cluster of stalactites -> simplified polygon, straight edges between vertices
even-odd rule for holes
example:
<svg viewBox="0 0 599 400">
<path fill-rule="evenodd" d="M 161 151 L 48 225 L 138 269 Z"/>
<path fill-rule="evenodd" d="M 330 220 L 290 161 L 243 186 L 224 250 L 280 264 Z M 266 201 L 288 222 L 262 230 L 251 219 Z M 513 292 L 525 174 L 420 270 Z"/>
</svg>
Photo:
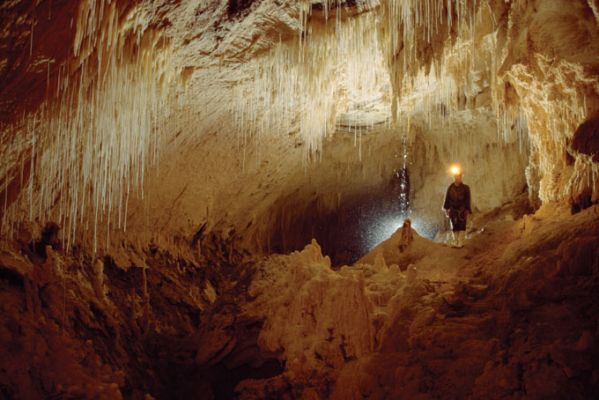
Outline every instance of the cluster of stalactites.
<svg viewBox="0 0 599 400">
<path fill-rule="evenodd" d="M 138 13 L 121 13 L 116 2 L 108 0 L 85 0 L 80 4 L 73 50 L 73 60 L 60 66 L 52 87 L 56 87 L 37 112 L 24 115 L 20 121 L 4 130 L 3 136 L 16 160 L 3 158 L 1 169 L 5 194 L 11 179 L 9 171 L 12 165 L 20 165 L 21 173 L 11 178 L 20 180 L 20 185 L 25 187 L 14 202 L 3 201 L 2 235 L 9 236 L 15 232 L 20 221 L 41 222 L 51 220 L 59 223 L 67 249 L 78 238 L 87 235 L 93 242 L 94 251 L 99 243 L 109 244 L 110 239 L 99 238 L 100 232 L 107 235 L 113 227 L 126 229 L 128 199 L 132 193 L 143 193 L 144 176 L 148 165 L 157 160 L 159 122 L 164 111 L 165 93 L 169 78 L 165 65 L 168 47 L 158 34 L 147 26 L 147 18 Z"/>
<path fill-rule="evenodd" d="M 245 136 L 261 137 L 299 131 L 307 155 L 319 150 L 323 139 L 335 130 L 335 118 L 351 108 L 352 97 L 364 103 L 383 94 L 386 103 L 394 105 L 390 116 L 396 123 L 405 118 L 401 126 L 409 126 L 409 119 L 415 114 L 420 114 L 431 125 L 453 113 L 474 105 L 478 91 L 487 90 L 491 92 L 487 106 L 496 111 L 498 132 L 508 142 L 526 135 L 526 119 L 517 102 L 506 98 L 503 84 L 497 77 L 503 50 L 497 42 L 496 26 L 489 27 L 487 32 L 475 32 L 483 17 L 494 18 L 488 4 L 479 0 L 401 0 L 357 2 L 358 6 L 372 11 L 356 17 L 343 18 L 340 10 L 347 6 L 345 0 L 298 2 L 302 28 L 297 40 L 280 44 L 265 56 L 251 62 L 247 78 L 237 87 L 232 111 L 236 117 L 237 129 Z M 325 19 L 309 19 L 317 2 Z"/>
<path fill-rule="evenodd" d="M 235 90 L 232 112 L 235 116 L 237 129 L 245 137 L 253 136 L 259 139 L 268 135 L 296 134 L 305 150 L 306 158 L 320 150 L 324 138 L 335 130 L 336 118 L 339 113 L 358 108 L 370 103 L 390 103 L 390 85 L 388 75 L 384 67 L 376 30 L 377 18 L 375 14 L 367 14 L 332 24 L 318 22 L 307 26 L 304 39 L 280 43 L 265 56 L 250 62 L 246 69 L 248 73 Z"/>
<path fill-rule="evenodd" d="M 419 0 L 397 1 L 383 3 L 380 30 L 381 39 L 395 94 L 393 118 L 397 122 L 402 119 L 404 125 L 410 125 L 409 120 L 419 114 L 430 126 L 437 125 L 450 115 L 463 110 L 484 107 L 493 109 L 497 118 L 497 134 L 507 142 L 519 140 L 524 151 L 527 129 L 526 116 L 521 108 L 516 96 L 506 96 L 505 82 L 499 78 L 499 69 L 505 56 L 505 43 L 498 43 L 498 28 L 494 13 L 488 2 L 477 0 Z"/>
</svg>

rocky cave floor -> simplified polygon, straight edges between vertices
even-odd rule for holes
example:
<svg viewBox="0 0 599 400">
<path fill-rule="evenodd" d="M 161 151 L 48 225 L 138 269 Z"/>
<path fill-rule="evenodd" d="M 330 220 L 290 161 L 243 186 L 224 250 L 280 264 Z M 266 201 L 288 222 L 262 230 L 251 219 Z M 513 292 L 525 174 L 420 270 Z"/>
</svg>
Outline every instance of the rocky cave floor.
<svg viewBox="0 0 599 400">
<path fill-rule="evenodd" d="M 573 215 L 564 205 L 545 205 L 534 214 L 523 215 L 520 207 L 512 204 L 476 219 L 466 247 L 457 250 L 416 236 L 405 252 L 399 252 L 399 231 L 351 267 L 332 268 L 315 241 L 300 252 L 260 258 L 238 251 L 234 241 L 212 234 L 200 238 L 200 252 L 191 260 L 152 246 L 132 265 L 118 265 L 109 255 L 96 261 L 77 248 L 69 255 L 50 243 L 32 241 L 26 232 L 13 242 L 2 241 L 0 256 L 0 347 L 0 398 L 37 399 L 112 398 L 290 399 L 594 399 L 599 393 L 599 205 Z"/>
</svg>

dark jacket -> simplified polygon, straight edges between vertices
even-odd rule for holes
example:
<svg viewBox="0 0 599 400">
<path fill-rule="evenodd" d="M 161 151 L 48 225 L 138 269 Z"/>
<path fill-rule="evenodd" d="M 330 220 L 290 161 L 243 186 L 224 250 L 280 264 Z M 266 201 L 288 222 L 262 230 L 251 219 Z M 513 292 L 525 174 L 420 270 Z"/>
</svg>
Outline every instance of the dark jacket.
<svg viewBox="0 0 599 400">
<path fill-rule="evenodd" d="M 447 190 L 443 207 L 446 210 L 454 210 L 462 212 L 462 211 L 466 210 L 470 213 L 472 213 L 471 208 L 471 199 L 470 190 L 468 186 L 463 183 L 459 185 L 452 183 Z"/>
</svg>

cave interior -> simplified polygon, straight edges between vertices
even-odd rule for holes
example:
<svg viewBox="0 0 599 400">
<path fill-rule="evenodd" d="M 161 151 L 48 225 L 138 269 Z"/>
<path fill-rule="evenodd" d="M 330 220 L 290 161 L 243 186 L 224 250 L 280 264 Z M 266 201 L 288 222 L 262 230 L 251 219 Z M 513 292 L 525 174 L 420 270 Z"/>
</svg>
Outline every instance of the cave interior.
<svg viewBox="0 0 599 400">
<path fill-rule="evenodd" d="M 599 0 L 5 0 L 0 8 L 0 399 L 518 399 L 597 399 L 599 390 Z M 457 246 L 443 202 L 457 166 L 472 194 L 464 245 Z"/>
</svg>

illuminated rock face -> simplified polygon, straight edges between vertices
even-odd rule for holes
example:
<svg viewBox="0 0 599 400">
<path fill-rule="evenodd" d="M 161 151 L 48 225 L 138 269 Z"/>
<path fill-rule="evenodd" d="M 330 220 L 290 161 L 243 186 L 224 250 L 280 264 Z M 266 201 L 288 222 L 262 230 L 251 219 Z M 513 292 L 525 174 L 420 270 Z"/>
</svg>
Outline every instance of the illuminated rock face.
<svg viewBox="0 0 599 400">
<path fill-rule="evenodd" d="M 433 38 L 433 44 L 424 51 L 413 56 L 425 63 L 447 62 L 450 66 L 450 76 L 464 84 L 465 101 L 470 104 L 485 104 L 485 96 L 494 110 L 502 113 L 518 107 L 527 120 L 531 147 L 531 155 L 528 175 L 530 190 L 544 201 L 552 201 L 567 198 L 590 188 L 596 194 L 596 169 L 583 157 L 576 157 L 575 166 L 566 166 L 566 147 L 577 126 L 597 111 L 597 77 L 595 72 L 597 63 L 591 54 L 597 54 L 597 45 L 593 38 L 597 38 L 596 3 L 582 2 L 548 2 L 536 7 L 518 1 L 508 6 L 495 1 L 494 7 L 479 8 L 471 40 L 456 34 L 457 41 L 476 48 L 477 60 L 466 60 L 470 67 L 456 68 L 462 58 L 458 49 L 447 55 L 447 48 L 442 46 L 445 38 L 442 28 Z M 392 60 L 392 69 L 402 71 L 409 67 L 402 64 L 402 49 Z M 491 85 L 487 89 L 479 84 L 486 80 Z M 409 69 L 419 68 L 418 63 L 411 63 Z M 402 83 L 396 77 L 396 87 Z"/>
<path fill-rule="evenodd" d="M 515 89 L 528 116 L 531 142 L 531 166 L 540 172 L 539 194 L 542 201 L 552 201 L 574 196 L 590 188 L 597 199 L 597 167 L 584 155 L 573 154 L 575 161 L 568 164 L 566 152 L 577 127 L 598 111 L 596 63 L 591 54 L 596 54 L 599 49 L 596 40 L 599 36 L 596 15 L 596 4 L 580 2 L 574 6 L 570 3 L 557 1 L 543 4 L 533 10 L 527 8 L 523 13 L 514 14 L 513 28 L 509 32 L 511 42 L 506 62 L 502 68 L 509 82 Z"/>
</svg>

